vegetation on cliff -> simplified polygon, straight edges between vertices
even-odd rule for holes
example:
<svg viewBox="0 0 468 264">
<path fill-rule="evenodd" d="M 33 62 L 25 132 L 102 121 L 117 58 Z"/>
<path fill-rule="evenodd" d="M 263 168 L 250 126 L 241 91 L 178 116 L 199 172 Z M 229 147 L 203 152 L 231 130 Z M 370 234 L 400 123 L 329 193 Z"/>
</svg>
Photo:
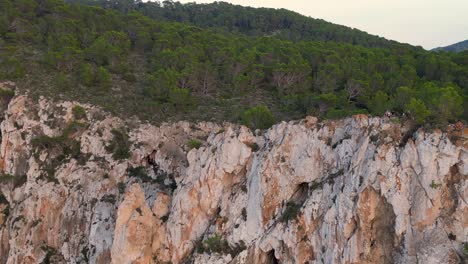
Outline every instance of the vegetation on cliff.
<svg viewBox="0 0 468 264">
<path fill-rule="evenodd" d="M 284 10 L 254 9 L 242 9 L 247 25 L 235 23 L 230 26 L 220 22 L 210 23 L 211 14 L 219 14 L 219 21 L 226 21 L 237 7 L 221 3 L 206 6 L 208 11 L 197 5 L 182 5 L 168 1 L 159 7 L 163 15 L 157 15 L 157 4 L 146 5 L 129 1 L 110 1 L 124 4 L 128 2 L 133 9 L 117 10 L 79 4 L 68 4 L 58 0 L 0 0 L 0 80 L 16 80 L 21 90 L 27 90 L 34 95 L 43 95 L 89 102 L 121 115 L 136 115 L 142 119 L 156 122 L 181 119 L 243 121 L 251 108 L 271 111 L 273 119 L 268 113 L 262 123 L 270 124 L 272 120 L 283 120 L 302 117 L 307 114 L 330 118 L 337 118 L 358 113 L 381 115 L 387 111 L 406 114 L 418 123 L 431 123 L 441 125 L 467 117 L 468 71 L 468 52 L 455 54 L 442 52 L 435 53 L 385 40 L 338 26 L 300 16 L 301 21 L 323 25 L 319 32 L 329 32 L 331 37 L 323 38 L 318 32 L 298 32 L 297 22 L 292 22 L 290 30 L 278 29 L 277 17 L 291 17 L 292 21 L 299 20 L 298 15 Z M 261 20 L 258 25 L 250 23 L 250 14 L 270 14 L 270 19 Z M 279 34 L 267 34 L 271 28 L 281 30 Z"/>
</svg>

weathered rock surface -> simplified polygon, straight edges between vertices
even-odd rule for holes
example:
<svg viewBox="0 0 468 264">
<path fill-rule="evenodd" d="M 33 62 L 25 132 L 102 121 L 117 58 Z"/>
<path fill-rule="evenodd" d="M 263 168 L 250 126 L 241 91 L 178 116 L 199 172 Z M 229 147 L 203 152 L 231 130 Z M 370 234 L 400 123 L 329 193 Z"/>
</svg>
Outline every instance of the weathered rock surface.
<svg viewBox="0 0 468 264">
<path fill-rule="evenodd" d="M 0 263 L 249 263 L 462 263 L 467 260 L 468 218 L 468 152 L 466 140 L 462 137 L 454 138 L 440 131 L 427 132 L 420 130 L 414 133 L 387 119 L 375 118 L 360 115 L 338 121 L 319 122 L 311 117 L 301 121 L 283 122 L 257 136 L 242 125 L 205 123 L 193 124 L 182 122 L 155 126 L 115 118 L 90 105 L 81 105 L 86 110 L 86 118 L 76 119 L 72 110 L 78 103 L 68 102 L 55 103 L 42 98 L 37 103 L 26 96 L 17 96 L 10 102 L 1 126 L 0 171 Z M 202 143 L 198 149 L 189 147 L 191 139 Z M 125 134 L 129 135 L 128 146 Z"/>
</svg>

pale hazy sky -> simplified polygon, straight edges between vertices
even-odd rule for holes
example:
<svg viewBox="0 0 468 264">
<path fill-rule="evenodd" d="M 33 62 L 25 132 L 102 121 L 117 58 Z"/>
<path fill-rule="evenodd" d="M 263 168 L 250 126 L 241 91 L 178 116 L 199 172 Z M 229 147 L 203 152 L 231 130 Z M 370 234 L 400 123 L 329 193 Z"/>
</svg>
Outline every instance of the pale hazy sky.
<svg viewBox="0 0 468 264">
<path fill-rule="evenodd" d="M 357 28 L 372 34 L 414 45 L 420 45 L 427 49 L 449 45 L 463 40 L 468 39 L 468 0 L 225 0 L 223 1 L 248 6 L 261 7 L 286 8 L 314 18 L 320 18 L 335 23 Z M 191 2 L 204 3 L 215 2 L 208 0 L 178 0 L 184 3 Z"/>
</svg>

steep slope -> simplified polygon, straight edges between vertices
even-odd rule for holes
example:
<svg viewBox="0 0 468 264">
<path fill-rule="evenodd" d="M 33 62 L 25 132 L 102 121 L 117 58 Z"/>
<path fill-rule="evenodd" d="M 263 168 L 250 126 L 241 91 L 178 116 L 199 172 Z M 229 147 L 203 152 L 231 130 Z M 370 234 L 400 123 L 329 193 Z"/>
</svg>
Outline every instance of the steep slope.
<svg viewBox="0 0 468 264">
<path fill-rule="evenodd" d="M 176 1 L 148 2 L 121 0 L 67 0 L 68 3 L 78 3 L 94 5 L 126 12 L 138 11 L 154 19 L 164 21 L 188 23 L 204 28 L 211 28 L 223 31 L 245 34 L 251 36 L 270 36 L 295 41 L 329 41 L 360 45 L 367 47 L 375 47 L 386 48 L 397 47 L 416 48 L 408 45 L 366 33 L 357 29 L 335 24 L 319 19 L 314 19 L 286 9 L 260 8 L 255 8 L 236 5 L 225 2 L 217 2 L 206 4 L 189 3 L 185 4 Z"/>
<path fill-rule="evenodd" d="M 96 107 L 64 101 L 53 102 L 43 98 L 36 101 L 26 96 L 16 96 L 9 104 L 1 129 L 0 238 L 0 263 L 300 263 L 460 263 L 466 256 L 467 221 L 468 153 L 465 134 L 458 130 L 448 133 L 418 131 L 414 133 L 388 119 L 360 115 L 337 121 L 318 122 L 313 116 L 299 121 L 283 122 L 266 131 L 253 132 L 245 127 L 231 124 L 197 123 L 178 122 L 157 127 L 133 120 L 125 121 L 111 116 Z"/>
<path fill-rule="evenodd" d="M 468 50 L 468 40 L 465 40 L 448 46 L 443 47 L 439 47 L 432 50 L 433 51 L 439 51 L 456 52 L 461 52 L 467 50 Z"/>
<path fill-rule="evenodd" d="M 266 106 L 277 120 L 290 120 L 312 115 L 328 118 L 341 118 L 359 113 L 381 116 L 387 111 L 413 118 L 420 124 L 443 125 L 466 118 L 468 82 L 468 63 L 463 54 L 438 53 L 405 48 L 397 49 L 367 48 L 362 46 L 333 42 L 290 41 L 273 37 L 251 37 L 205 29 L 181 23 L 154 21 L 138 12 L 124 13 L 92 6 L 66 4 L 61 0 L 33 0 L 23 1 L 3 0 L 0 12 L 0 68 L 0 80 L 16 80 L 22 93 L 27 92 L 34 96 L 44 96 L 93 104 L 124 117 L 135 115 L 141 119 L 156 123 L 184 120 L 198 121 L 237 122 L 244 121 L 246 112 L 257 106 Z"/>
</svg>

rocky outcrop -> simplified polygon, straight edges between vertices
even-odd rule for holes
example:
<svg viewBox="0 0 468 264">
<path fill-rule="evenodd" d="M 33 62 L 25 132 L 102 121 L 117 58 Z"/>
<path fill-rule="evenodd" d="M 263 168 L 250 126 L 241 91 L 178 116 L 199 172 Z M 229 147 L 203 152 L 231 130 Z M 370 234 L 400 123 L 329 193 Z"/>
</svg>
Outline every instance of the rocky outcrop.
<svg viewBox="0 0 468 264">
<path fill-rule="evenodd" d="M 460 263 L 467 259 L 468 207 L 468 155 L 466 139 L 461 135 L 440 132 L 411 131 L 391 120 L 360 115 L 342 120 L 320 122 L 312 117 L 299 121 L 283 122 L 266 131 L 253 132 L 245 127 L 227 123 L 222 125 L 204 122 L 194 124 L 183 122 L 154 126 L 133 120 L 123 120 L 109 115 L 97 108 L 72 102 L 53 102 L 42 98 L 36 102 L 26 96 L 16 96 L 10 103 L 1 126 L 0 168 L 2 172 L 0 187 L 0 263 L 313 263 Z"/>
</svg>

